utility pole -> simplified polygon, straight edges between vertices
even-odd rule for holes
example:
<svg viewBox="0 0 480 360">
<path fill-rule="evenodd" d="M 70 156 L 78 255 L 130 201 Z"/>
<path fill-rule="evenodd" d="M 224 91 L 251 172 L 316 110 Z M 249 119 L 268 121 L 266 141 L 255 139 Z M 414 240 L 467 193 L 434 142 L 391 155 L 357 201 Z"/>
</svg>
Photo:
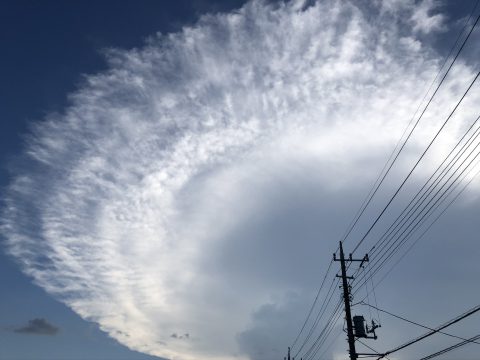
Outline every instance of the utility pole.
<svg viewBox="0 0 480 360">
<path fill-rule="evenodd" d="M 353 279 L 353 276 L 347 276 L 345 263 L 348 261 L 350 262 L 357 261 L 361 262 L 360 267 L 362 266 L 364 262 L 368 261 L 368 254 L 362 259 L 352 259 L 352 255 L 350 254 L 349 258 L 345 259 L 342 242 L 340 240 L 340 259 L 336 259 L 336 254 L 334 254 L 334 261 L 340 261 L 341 265 L 341 276 L 337 275 L 337 276 L 342 278 L 343 295 L 345 310 L 345 316 L 347 327 L 347 332 L 349 348 L 350 360 L 358 360 L 358 355 L 355 348 L 355 338 L 352 321 L 350 299 L 351 301 L 350 289 L 347 279 Z"/>
</svg>

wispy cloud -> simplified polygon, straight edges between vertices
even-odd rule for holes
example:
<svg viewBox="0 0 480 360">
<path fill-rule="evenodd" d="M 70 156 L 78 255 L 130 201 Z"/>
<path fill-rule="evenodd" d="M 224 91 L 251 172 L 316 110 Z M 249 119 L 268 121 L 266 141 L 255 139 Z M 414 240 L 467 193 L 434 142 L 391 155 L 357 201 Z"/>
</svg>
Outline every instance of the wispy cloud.
<svg viewBox="0 0 480 360">
<path fill-rule="evenodd" d="M 22 334 L 37 335 L 48 335 L 52 336 L 57 334 L 59 332 L 59 328 L 51 324 L 46 320 L 42 318 L 36 318 L 29 321 L 27 325 L 17 328 L 12 331 Z"/>
<path fill-rule="evenodd" d="M 155 36 L 144 47 L 128 51 L 116 49 L 108 52 L 109 71 L 87 77 L 84 85 L 70 97 L 71 104 L 62 115 L 52 115 L 35 125 L 28 142 L 23 170 L 19 170 L 9 189 L 2 225 L 10 253 L 21 261 L 25 270 L 36 282 L 87 320 L 98 322 L 103 330 L 132 349 L 172 359 L 222 359 L 255 357 L 248 347 L 248 329 L 262 321 L 250 321 L 251 315 L 284 312 L 283 308 L 263 306 L 289 292 L 311 290 L 314 278 L 299 282 L 300 274 L 308 272 L 312 250 L 330 252 L 324 241 L 335 232 L 331 224 L 345 224 L 352 204 L 339 203 L 338 196 L 358 199 L 408 122 L 439 64 L 436 52 L 407 29 L 412 18 L 424 29 L 435 27 L 428 10 L 415 15 L 410 7 L 404 24 L 393 1 L 388 9 L 360 8 L 353 2 L 322 1 L 306 8 L 300 1 L 272 5 L 255 1 L 232 13 L 203 16 L 197 24 L 174 34 Z M 406 153 L 405 162 L 414 155 L 463 90 L 465 81 L 472 78 L 472 70 L 461 61 L 436 100 L 443 107 L 432 106 Z M 465 122 L 473 117 L 479 94 L 476 90 L 432 153 L 441 155 Z M 304 258 L 294 270 L 285 266 L 293 254 Z M 278 358 L 278 345 L 268 347 L 263 359 Z M 287 337 L 289 329 L 283 335 L 269 341 Z"/>
</svg>

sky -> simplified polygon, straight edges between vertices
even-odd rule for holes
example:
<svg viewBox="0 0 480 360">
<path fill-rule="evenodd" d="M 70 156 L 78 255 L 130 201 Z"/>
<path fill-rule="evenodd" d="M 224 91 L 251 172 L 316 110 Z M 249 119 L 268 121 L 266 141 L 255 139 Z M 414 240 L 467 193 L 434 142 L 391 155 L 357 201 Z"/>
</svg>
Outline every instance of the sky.
<svg viewBox="0 0 480 360">
<path fill-rule="evenodd" d="M 464 25 L 463 40 L 480 11 L 478 6 L 468 20 L 476 1 L 257 1 L 200 1 L 162 2 L 3 1 L 0 5 L 0 41 L 2 45 L 0 97 L 0 181 L 2 187 L 0 277 L 0 359 L 53 359 L 280 359 L 294 342 L 293 353 L 306 358 L 347 359 L 347 346 L 340 319 L 315 356 L 309 350 L 328 317 L 321 318 L 309 341 L 307 333 L 314 321 L 310 317 L 295 343 L 324 275 L 327 282 L 313 308 L 315 315 L 335 284 L 336 263 L 330 262 L 351 221 L 399 140 L 405 139 L 445 71 L 443 63 Z M 478 228 L 480 183 L 474 153 L 461 155 L 456 173 L 466 175 L 434 215 L 439 215 L 451 199 L 460 195 L 424 235 L 434 216 L 419 228 L 371 282 L 354 294 L 354 303 L 362 301 L 434 328 L 478 304 Z M 474 80 L 479 68 L 479 29 L 475 29 L 369 206 L 344 242 L 346 251 L 362 257 L 368 251 L 372 264 L 355 274 L 358 280 L 373 270 L 382 246 L 372 248 L 465 132 L 479 115 L 480 88 Z M 426 331 L 358 303 L 352 311 L 381 323 L 377 340 L 364 340 L 373 348 L 386 351 Z M 388 357 L 400 360 L 416 359 L 459 341 L 439 335 Z M 446 119 L 446 124 L 374 228 L 368 230 Z M 477 314 L 448 329 L 453 335 L 469 337 L 479 334 Z M 451 358 L 476 359 L 475 343 L 454 352 Z M 325 310 L 332 315 L 341 292 L 337 290 Z M 455 106 L 471 83 L 466 97 Z M 411 244 L 416 245 L 397 263 Z"/>
</svg>

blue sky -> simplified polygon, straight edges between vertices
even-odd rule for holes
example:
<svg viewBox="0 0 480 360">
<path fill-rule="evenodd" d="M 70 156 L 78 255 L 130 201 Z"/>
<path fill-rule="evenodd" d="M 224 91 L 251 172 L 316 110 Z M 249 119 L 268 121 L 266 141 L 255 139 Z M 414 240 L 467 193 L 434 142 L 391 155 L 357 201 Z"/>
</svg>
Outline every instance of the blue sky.
<svg viewBox="0 0 480 360">
<path fill-rule="evenodd" d="M 8 230 L 4 232 L 0 257 L 0 358 L 24 360 L 51 359 L 153 359 L 153 354 L 182 359 L 272 359 L 280 356 L 297 330 L 335 247 L 335 243 L 367 191 L 402 132 L 472 8 L 475 1 L 396 1 L 335 4 L 331 1 L 277 5 L 259 2 L 202 0 L 166 2 L 3 1 L 0 6 L 1 79 L 0 90 L 0 185 L 11 209 L 3 213 Z M 473 182 L 471 191 L 391 277 L 378 293 L 383 305 L 434 324 L 444 321 L 434 314 L 460 312 L 470 305 L 467 283 L 479 269 L 472 265 L 479 248 L 474 245 L 476 217 L 479 213 L 478 183 Z M 461 59 L 406 152 L 359 227 L 365 227 L 422 148 L 478 67 L 478 29 Z M 434 148 L 394 209 L 398 211 L 477 112 L 478 83 L 457 119 Z M 50 336 L 15 332 L 36 319 L 44 319 L 60 331 Z M 438 257 L 445 265 L 450 256 L 452 262 L 437 274 L 429 271 Z M 422 272 L 432 287 L 408 279 Z M 390 323 L 390 331 L 399 336 L 404 331 L 401 325 Z M 419 296 L 414 304 L 399 295 L 411 292 Z M 429 295 L 439 299 L 425 316 Z M 335 343 L 331 354 L 338 357 L 345 345 Z M 458 332 L 467 335 L 475 326 L 468 324 Z M 456 307 L 449 303 L 458 294 Z M 280 264 L 298 264 L 294 269 Z"/>
<path fill-rule="evenodd" d="M 84 74 L 95 73 L 106 69 L 106 64 L 102 53 L 105 48 L 117 47 L 126 49 L 142 45 L 146 38 L 158 32 L 170 32 L 179 30 L 184 25 L 194 23 L 203 12 L 228 10 L 241 5 L 242 1 L 180 1 L 170 2 L 144 1 L 140 4 L 132 1 L 103 1 L 99 3 L 79 1 L 60 2 L 56 1 L 2 1 L 0 5 L 0 42 L 5 50 L 0 59 L 1 74 L 0 95 L 1 112 L 0 133 L 0 183 L 3 189 L 9 182 L 8 165 L 15 162 L 15 157 L 22 149 L 25 135 L 31 122 L 37 121 L 49 112 L 61 112 L 67 103 L 67 97 L 82 81 Z M 83 320 L 63 304 L 55 300 L 38 287 L 32 284 L 32 280 L 23 274 L 16 263 L 2 251 L 0 255 L 0 283 L 2 295 L 0 299 L 1 334 L 0 339 L 0 358 L 13 360 L 60 359 L 150 359 L 155 358 L 131 351 L 111 339 L 94 324 Z M 29 320 L 42 317 L 61 328 L 57 336 L 39 336 L 14 333 L 4 329 L 24 326 Z"/>
</svg>

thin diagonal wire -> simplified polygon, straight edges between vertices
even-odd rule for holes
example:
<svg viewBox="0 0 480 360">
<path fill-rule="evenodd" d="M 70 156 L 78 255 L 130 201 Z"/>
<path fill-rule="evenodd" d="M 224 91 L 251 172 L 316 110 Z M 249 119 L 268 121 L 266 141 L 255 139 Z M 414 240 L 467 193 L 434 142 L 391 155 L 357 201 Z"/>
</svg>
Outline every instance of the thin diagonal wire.
<svg viewBox="0 0 480 360">
<path fill-rule="evenodd" d="M 376 252 L 379 251 L 384 243 L 388 238 L 398 227 L 403 222 L 408 221 L 407 216 L 411 215 L 419 203 L 425 199 L 431 192 L 443 179 L 455 164 L 458 159 L 461 158 L 471 144 L 477 139 L 480 134 L 480 126 L 475 130 L 464 144 L 458 150 L 445 167 L 442 167 L 455 152 L 460 145 L 471 130 L 477 123 L 480 118 L 480 116 L 478 116 L 445 158 L 428 179 L 397 218 L 384 233 L 370 251 L 370 256 L 373 257 Z M 435 174 L 437 176 L 434 180 Z M 433 182 L 429 182 L 433 179 Z"/>
<path fill-rule="evenodd" d="M 342 313 L 341 308 L 342 301 L 339 300 L 336 307 L 334 312 L 331 317 L 329 321 L 325 326 L 313 345 L 311 347 L 308 352 L 306 352 L 303 356 L 306 360 L 310 360 L 314 358 L 323 345 L 337 323 Z"/>
<path fill-rule="evenodd" d="M 460 149 L 454 157 L 454 160 L 458 155 L 463 156 L 466 151 L 469 147 L 465 148 L 465 144 L 469 146 L 473 143 L 471 142 L 472 138 L 475 134 L 480 128 L 478 128 L 467 141 Z M 478 120 L 480 116 L 479 116 L 465 133 L 460 140 L 450 152 L 447 156 L 447 158 L 451 155 L 475 124 Z M 444 162 L 442 162 L 442 164 L 436 169 L 435 174 L 440 169 Z M 470 175 L 471 170 L 468 170 L 466 177 L 469 173 Z M 375 252 L 373 253 L 372 253 L 370 257 L 374 257 Z M 433 211 L 434 213 L 438 207 L 437 205 Z M 458 187 L 458 183 L 453 190 L 452 191 L 456 189 Z M 439 205 L 443 203 L 444 201 L 443 199 Z M 373 266 L 369 264 L 369 269 Z M 420 192 L 421 191 L 417 192 L 416 196 L 420 193 Z M 379 249 L 378 245 L 375 249 Z M 460 180 L 463 181 L 464 177 Z M 430 178 L 427 182 L 432 178 L 431 176 Z M 397 217 L 397 219 L 394 223 L 399 219 Z M 423 221 L 422 226 L 423 224 L 426 221 Z M 358 279 L 362 281 L 362 278 Z M 451 192 L 447 195 L 448 196 L 449 196 Z M 452 163 L 450 162 L 449 166 Z M 476 135 L 475 138 L 473 139 L 476 139 Z M 435 180 L 438 180 L 438 176 L 437 179 Z M 402 215 L 401 213 L 400 216 Z M 418 238 L 417 241 L 419 240 Z"/>
<path fill-rule="evenodd" d="M 358 341 L 363 345 L 372 351 L 378 354 L 379 354 L 379 352 L 373 348 L 366 344 L 362 341 L 359 339 L 356 340 Z M 388 360 L 391 360 L 386 356 L 384 357 Z"/>
<path fill-rule="evenodd" d="M 448 60 L 457 46 L 460 39 L 480 2 L 480 0 L 477 0 L 467 19 L 464 24 L 448 54 L 445 58 L 435 77 L 428 88 L 408 124 L 404 130 L 400 138 L 385 164 L 380 173 L 356 214 L 344 236 L 342 241 L 345 242 L 367 207 L 370 203 L 385 179 L 406 143 L 415 129 L 420 119 L 443 81 L 459 54 L 470 34 L 468 34 L 465 40 L 452 63 L 446 72 L 435 92 L 428 103 L 414 126 L 394 159 L 386 171 L 387 166 L 392 159 L 406 133 L 416 116 L 422 104 L 440 75 Z"/>
<path fill-rule="evenodd" d="M 443 83 L 453 65 L 456 61 L 476 26 L 480 18 L 480 14 L 474 23 L 471 28 L 467 36 L 463 42 L 456 55 L 446 72 L 439 83 L 436 89 L 432 95 L 424 109 L 420 115 L 406 140 L 402 146 L 400 150 L 401 151 L 410 137 L 413 131 L 427 109 L 436 94 Z M 418 164 L 418 161 L 412 170 L 408 175 L 380 213 L 374 222 L 367 231 L 359 242 L 355 247 L 352 253 L 354 253 L 363 242 L 385 212 L 395 198 Z M 419 161 L 424 157 L 422 155 Z M 398 157 L 398 153 L 395 159 Z M 427 151 L 430 146 L 427 148 Z M 478 73 L 476 79 L 478 77 Z"/>
<path fill-rule="evenodd" d="M 333 263 L 333 260 L 331 260 L 325 275 L 315 297 L 314 302 L 313 302 L 305 320 L 300 330 L 300 331 L 291 346 L 292 350 L 296 344 L 306 325 L 310 317 L 317 302 L 322 289 L 323 289 L 324 284 Z"/>
<path fill-rule="evenodd" d="M 415 164 L 412 168 L 409 173 L 395 193 L 391 198 L 387 206 L 383 209 L 381 215 L 386 210 L 388 206 L 399 192 L 408 179 L 416 168 L 427 152 L 431 146 L 453 115 L 476 81 L 480 75 L 480 71 L 479 71 L 469 86 L 455 106 L 440 128 L 432 139 L 429 144 Z M 364 236 L 357 246 L 364 240 L 366 236 Z M 374 225 L 370 226 L 370 230 L 372 229 Z M 378 221 L 379 217 L 375 220 Z"/>
<path fill-rule="evenodd" d="M 405 252 L 392 266 L 384 275 L 374 286 L 374 288 L 381 284 L 390 273 L 398 264 L 412 249 L 424 236 L 430 229 L 449 208 L 460 196 L 477 176 L 480 174 L 480 169 L 476 173 L 462 188 L 451 200 L 429 225 L 417 238 L 410 246 Z M 458 182 L 448 195 L 449 196 L 457 189 L 461 182 Z M 447 197 L 445 197 L 441 203 L 437 204 L 435 211 L 443 204 Z M 462 181 L 475 169 L 471 169 L 463 178 Z M 365 298 L 361 300 L 362 303 L 365 299 Z M 478 166 L 479 162 L 474 166 Z"/>
<path fill-rule="evenodd" d="M 421 324 L 412 320 L 410 320 L 402 316 L 394 314 L 386 310 L 385 310 L 364 302 L 360 303 L 362 304 L 387 314 L 398 319 L 417 326 L 428 330 L 434 331 L 436 330 L 432 328 Z M 438 331 L 438 333 L 451 337 L 465 341 L 469 341 L 468 339 L 445 332 L 441 331 Z M 480 345 L 480 342 L 472 341 L 470 341 L 476 344 Z"/>
<path fill-rule="evenodd" d="M 333 321 L 332 322 L 329 329 L 325 335 L 324 336 L 322 340 L 318 345 L 315 351 L 312 355 L 310 359 L 312 359 L 316 357 L 318 353 L 322 348 L 326 341 L 329 337 L 337 324 L 342 314 L 342 311 L 338 311 L 335 320 Z M 324 352 L 327 351 L 328 347 L 326 347 L 324 351 Z"/>
<path fill-rule="evenodd" d="M 400 246 L 404 244 L 405 242 L 416 229 L 419 228 L 419 224 L 421 224 L 423 220 L 427 215 L 431 214 L 431 211 L 435 206 L 445 195 L 450 189 L 458 180 L 469 167 L 476 159 L 480 154 L 480 152 L 478 152 L 473 159 L 472 159 L 467 167 L 463 169 L 461 173 L 457 177 L 447 188 L 437 200 L 433 204 L 427 211 L 420 219 L 409 231 L 405 237 L 400 241 L 390 253 L 373 272 L 373 275 L 375 275 L 383 264 L 390 259 Z M 480 142 L 476 147 L 477 148 L 480 144 Z M 394 243 L 395 243 L 399 240 L 397 239 Z"/>
<path fill-rule="evenodd" d="M 435 329 L 413 339 L 386 352 L 380 356 L 377 360 L 381 359 L 388 355 L 399 351 L 416 343 L 425 339 L 425 338 L 429 337 L 450 326 L 474 314 L 480 310 L 480 305 L 477 305 L 469 310 L 449 321 L 448 321 Z"/>
<path fill-rule="evenodd" d="M 480 339 L 480 334 L 479 334 L 465 341 L 456 344 L 441 350 L 435 353 L 429 355 L 418 360 L 428 360 L 439 356 L 456 349 L 460 347 L 468 344 L 476 340 Z"/>
<path fill-rule="evenodd" d="M 336 306 L 334 311 L 325 325 L 321 331 L 319 335 L 315 341 L 306 352 L 303 353 L 301 357 L 306 359 L 307 360 L 311 359 L 311 356 L 314 351 L 321 340 L 322 340 L 323 336 L 330 327 L 334 318 L 341 308 L 341 300 L 339 300 Z"/>
<path fill-rule="evenodd" d="M 314 322 L 308 333 L 301 346 L 297 351 L 294 357 L 298 357 L 298 355 L 306 345 L 310 339 L 318 325 L 318 324 L 325 313 L 326 310 L 331 301 L 332 297 L 333 297 L 334 293 L 333 289 L 335 288 L 334 285 L 339 283 L 339 279 L 335 278 L 333 278 L 332 282 L 325 298 L 320 309 Z"/>
<path fill-rule="evenodd" d="M 343 331 L 341 329 L 337 334 L 332 340 L 322 353 L 319 355 L 319 359 L 323 359 L 324 354 L 331 348 L 337 339 Z"/>
<path fill-rule="evenodd" d="M 387 254 L 388 250 L 392 248 L 399 240 L 401 245 L 404 241 L 400 239 L 402 239 L 402 235 L 410 228 L 410 232 L 419 227 L 419 223 L 427 216 L 431 213 L 433 206 L 430 207 L 425 214 L 422 215 L 423 211 L 427 208 L 440 192 L 449 182 L 451 179 L 476 150 L 480 144 L 479 141 L 461 163 L 458 167 L 443 184 L 434 196 L 430 198 L 427 203 L 416 215 L 411 223 L 405 227 L 401 234 L 397 236 L 397 240 L 392 241 L 393 238 L 390 239 L 390 247 L 386 250 L 380 256 L 376 262 L 377 264 Z M 460 173 L 449 186 L 435 202 L 434 205 L 444 196 L 450 187 L 455 184 L 464 172 L 469 169 L 472 164 L 478 156 L 478 152 L 472 160 L 469 163 Z M 422 218 L 415 224 L 413 228 L 410 226 L 420 217 Z M 399 228 L 394 236 L 398 235 L 398 233 L 402 228 Z M 414 213 L 410 214 L 413 215 L 419 208 L 418 206 Z M 466 148 L 462 154 L 463 157 L 463 153 L 469 148 Z M 428 200 L 424 200 L 421 205 Z M 411 217 L 409 215 L 408 221 Z"/>
</svg>

